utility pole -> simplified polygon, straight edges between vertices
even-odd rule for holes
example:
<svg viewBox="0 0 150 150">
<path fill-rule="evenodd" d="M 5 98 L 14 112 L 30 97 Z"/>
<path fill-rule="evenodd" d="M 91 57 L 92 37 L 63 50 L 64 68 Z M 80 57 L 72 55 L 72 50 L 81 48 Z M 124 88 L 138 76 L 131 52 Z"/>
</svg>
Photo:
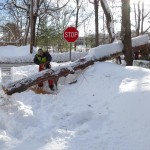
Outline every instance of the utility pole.
<svg viewBox="0 0 150 150">
<path fill-rule="evenodd" d="M 33 53 L 33 0 L 31 0 L 30 11 L 30 53 Z"/>
</svg>

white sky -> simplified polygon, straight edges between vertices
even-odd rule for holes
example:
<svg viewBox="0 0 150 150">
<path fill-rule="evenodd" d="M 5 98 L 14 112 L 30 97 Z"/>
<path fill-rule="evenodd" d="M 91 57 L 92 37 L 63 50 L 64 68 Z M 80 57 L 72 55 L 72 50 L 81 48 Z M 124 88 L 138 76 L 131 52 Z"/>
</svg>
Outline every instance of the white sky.
<svg viewBox="0 0 150 150">
<path fill-rule="evenodd" d="M 16 93 L 10 96 L 5 95 L 0 86 L 0 149 L 3 150 L 101 150 L 147 150 L 150 146 L 150 125 L 149 127 L 150 121 L 150 103 L 149 99 L 150 95 L 150 70 L 134 66 L 126 67 L 122 65 L 118 65 L 110 61 L 106 62 L 98 62 L 81 73 L 76 74 L 76 76 L 71 75 L 66 78 L 62 78 L 59 82 L 57 95 L 37 94 L 30 90 L 20 93 Z M 12 69 L 13 80 L 16 80 L 30 76 L 38 72 L 38 65 L 30 65 L 32 66 L 16 67 Z M 3 48 L 8 55 L 13 54 L 14 49 Z M 77 78 L 77 83 L 71 85 L 66 83 L 71 82 L 73 78 Z M 20 48 L 19 53 L 25 54 L 27 50 Z M 111 44 L 103 48 L 112 49 Z M 52 68 L 59 65 L 56 63 L 52 63 Z M 45 82 L 45 87 L 47 90 L 47 82 Z M 2 84 L 2 80 L 0 78 L 0 85 Z M 100 56 L 100 51 L 96 53 Z"/>
</svg>

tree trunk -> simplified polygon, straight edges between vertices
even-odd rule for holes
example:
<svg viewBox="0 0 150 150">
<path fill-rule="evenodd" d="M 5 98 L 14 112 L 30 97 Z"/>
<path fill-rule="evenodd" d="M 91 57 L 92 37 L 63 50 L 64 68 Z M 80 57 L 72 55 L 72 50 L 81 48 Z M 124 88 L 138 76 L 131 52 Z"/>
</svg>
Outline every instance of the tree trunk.
<svg viewBox="0 0 150 150">
<path fill-rule="evenodd" d="M 141 25 L 141 34 L 145 33 L 144 32 L 144 1 L 142 1 L 142 8 L 141 12 L 142 12 Z"/>
<path fill-rule="evenodd" d="M 36 46 L 36 24 L 37 16 L 36 13 L 33 17 L 33 34 L 32 32 L 33 39 L 32 37 L 33 41 L 33 46 Z"/>
<path fill-rule="evenodd" d="M 76 17 L 75 24 L 76 30 L 78 28 L 78 24 L 79 16 L 79 11 L 80 7 L 79 4 L 79 0 L 76 0 Z M 76 42 L 74 42 L 74 49 L 76 52 Z"/>
<path fill-rule="evenodd" d="M 27 40 L 29 32 L 30 24 L 30 20 L 27 20 L 25 33 L 24 38 L 24 45 L 27 45 Z"/>
<path fill-rule="evenodd" d="M 95 47 L 99 45 L 99 28 L 98 15 L 98 6 L 99 0 L 94 0 L 94 4 L 95 14 Z"/>
<path fill-rule="evenodd" d="M 113 17 L 109 8 L 106 0 L 100 0 L 102 8 L 106 17 L 106 20 L 107 30 L 109 34 L 110 42 L 111 43 L 115 40 L 115 36 L 114 27 Z"/>
<path fill-rule="evenodd" d="M 98 19 L 99 21 L 98 16 L 98 12 L 99 4 L 99 0 L 94 0 L 92 1 L 90 0 L 88 1 L 94 5 L 95 17 L 95 47 L 99 46 L 99 22 Z"/>
<path fill-rule="evenodd" d="M 123 52 L 125 57 L 125 60 L 127 64 L 127 66 L 132 66 L 133 62 L 132 48 L 131 45 L 131 31 L 130 16 L 130 0 L 122 0 L 122 21 L 121 32 L 121 36 L 122 42 L 124 46 Z"/>
<path fill-rule="evenodd" d="M 138 18 L 137 22 L 136 35 L 137 36 L 141 35 L 140 34 L 140 27 L 141 17 L 141 13 L 140 4 L 140 0 L 138 3 L 138 16 L 137 20 Z"/>
</svg>

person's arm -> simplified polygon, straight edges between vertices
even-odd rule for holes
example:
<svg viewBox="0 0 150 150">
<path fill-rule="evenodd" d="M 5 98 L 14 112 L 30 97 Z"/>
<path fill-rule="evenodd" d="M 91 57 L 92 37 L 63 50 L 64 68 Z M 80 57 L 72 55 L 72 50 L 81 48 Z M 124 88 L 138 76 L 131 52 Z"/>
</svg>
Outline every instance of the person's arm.
<svg viewBox="0 0 150 150">
<path fill-rule="evenodd" d="M 36 54 L 34 58 L 34 63 L 38 65 L 40 65 L 40 61 L 38 59 Z"/>
<path fill-rule="evenodd" d="M 46 57 L 48 62 L 51 62 L 52 60 L 52 58 L 49 52 L 46 52 Z"/>
<path fill-rule="evenodd" d="M 50 63 L 52 59 L 52 58 L 49 52 L 46 52 L 45 56 L 46 54 L 46 60 L 47 60 L 45 65 L 46 69 L 50 69 L 51 67 Z"/>
</svg>

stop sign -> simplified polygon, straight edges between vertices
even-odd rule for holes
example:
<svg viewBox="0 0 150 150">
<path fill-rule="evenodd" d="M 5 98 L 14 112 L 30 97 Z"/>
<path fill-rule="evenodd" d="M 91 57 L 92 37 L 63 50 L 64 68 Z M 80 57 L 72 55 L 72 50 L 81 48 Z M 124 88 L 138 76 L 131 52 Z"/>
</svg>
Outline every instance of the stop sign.
<svg viewBox="0 0 150 150">
<path fill-rule="evenodd" d="M 65 29 L 63 35 L 64 39 L 68 42 L 74 42 L 78 39 L 79 35 L 79 34 L 78 30 L 74 27 L 69 27 Z"/>
</svg>

